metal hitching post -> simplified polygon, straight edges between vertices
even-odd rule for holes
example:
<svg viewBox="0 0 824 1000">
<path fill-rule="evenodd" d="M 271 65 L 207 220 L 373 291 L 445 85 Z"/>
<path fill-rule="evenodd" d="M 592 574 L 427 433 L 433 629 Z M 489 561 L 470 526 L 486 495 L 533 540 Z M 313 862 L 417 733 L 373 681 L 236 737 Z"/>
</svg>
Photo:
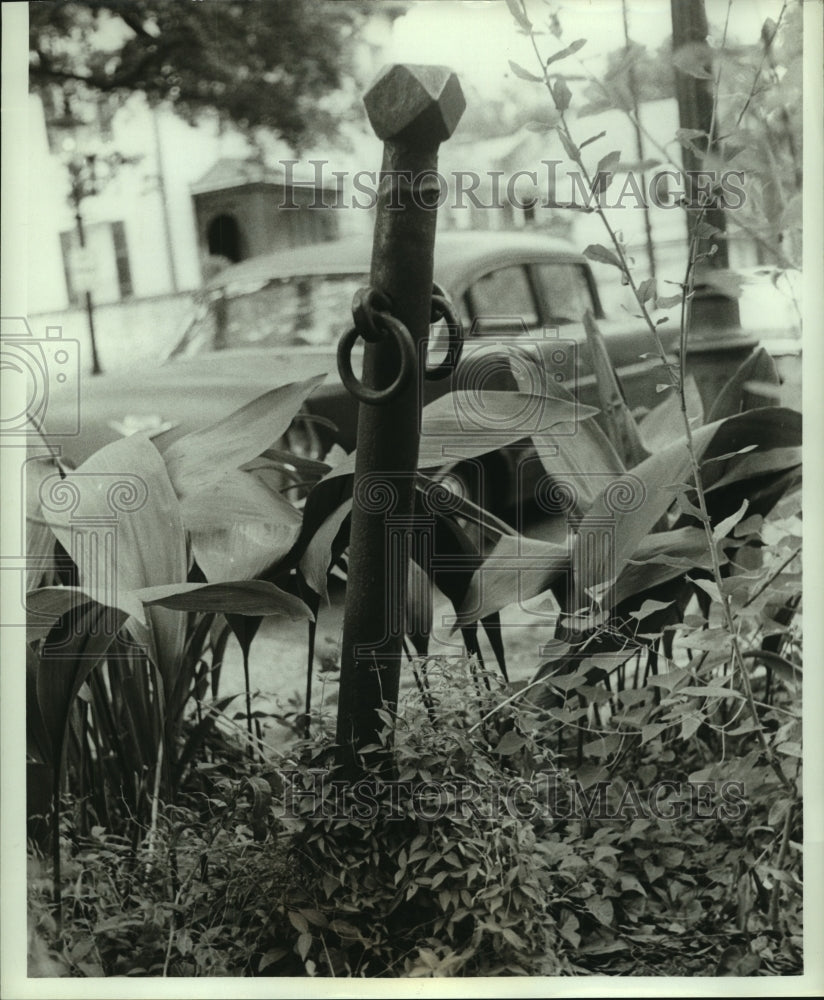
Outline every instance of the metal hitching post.
<svg viewBox="0 0 824 1000">
<path fill-rule="evenodd" d="M 437 206 L 442 199 L 437 163 L 438 146 L 453 133 L 466 104 L 456 75 L 446 67 L 396 65 L 384 69 L 363 98 L 372 127 L 384 144 L 372 254 L 370 288 L 359 295 L 353 307 L 355 327 L 341 339 L 338 366 L 346 386 L 360 400 L 336 741 L 342 748 L 343 772 L 353 779 L 361 772 L 357 750 L 375 741 L 382 724 L 376 712 L 385 700 L 391 707 L 397 703 L 403 630 L 388 627 L 390 622 L 404 621 L 407 584 L 407 556 L 391 556 L 386 543 L 386 516 L 412 518 L 419 444 L 420 380 L 417 373 L 420 348 L 428 336 L 433 296 L 433 258 Z M 351 348 L 359 335 L 365 342 L 362 376 L 358 381 L 351 368 Z"/>
</svg>

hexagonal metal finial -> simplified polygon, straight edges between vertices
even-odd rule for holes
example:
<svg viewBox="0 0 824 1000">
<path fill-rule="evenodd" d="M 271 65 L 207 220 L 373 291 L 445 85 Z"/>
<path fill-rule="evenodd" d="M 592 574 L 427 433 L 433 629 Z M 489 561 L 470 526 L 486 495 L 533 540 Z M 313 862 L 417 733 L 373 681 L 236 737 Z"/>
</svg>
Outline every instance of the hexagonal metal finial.
<svg viewBox="0 0 824 1000">
<path fill-rule="evenodd" d="M 436 146 L 451 136 L 463 113 L 466 103 L 457 75 L 446 66 L 396 64 L 383 68 L 363 99 L 370 122 L 377 137 L 387 142 L 412 143 L 428 146 Z"/>
</svg>

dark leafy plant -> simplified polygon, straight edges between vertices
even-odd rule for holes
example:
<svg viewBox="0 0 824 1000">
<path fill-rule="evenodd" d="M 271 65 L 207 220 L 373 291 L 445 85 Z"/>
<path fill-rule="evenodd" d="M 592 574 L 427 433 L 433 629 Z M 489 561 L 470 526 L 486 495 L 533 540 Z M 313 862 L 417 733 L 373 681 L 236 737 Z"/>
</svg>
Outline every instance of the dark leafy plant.
<svg viewBox="0 0 824 1000">
<path fill-rule="evenodd" d="M 161 454 L 145 436 L 132 436 L 105 447 L 76 470 L 38 468 L 40 503 L 32 542 L 47 573 L 40 578 L 49 584 L 29 593 L 29 705 L 31 800 L 44 806 L 43 786 L 50 783 L 54 831 L 60 827 L 60 793 L 66 780 L 83 818 L 83 830 L 95 823 L 116 831 L 147 825 L 160 800 L 173 802 L 212 728 L 236 695 L 218 696 L 218 678 L 229 631 L 236 632 L 247 662 L 254 623 L 271 614 L 309 620 L 313 612 L 296 596 L 293 571 L 284 560 L 297 536 L 301 514 L 256 469 L 242 469 L 280 439 L 317 379 L 273 390 L 223 421 L 188 436 Z M 61 882 L 59 837 L 51 837 L 57 892 Z M 269 566 L 281 585 L 254 577 Z M 112 504 L 120 498 L 122 511 L 113 529 Z M 247 674 L 247 726 L 252 733 Z M 62 551 L 63 576 L 54 559 Z"/>
</svg>

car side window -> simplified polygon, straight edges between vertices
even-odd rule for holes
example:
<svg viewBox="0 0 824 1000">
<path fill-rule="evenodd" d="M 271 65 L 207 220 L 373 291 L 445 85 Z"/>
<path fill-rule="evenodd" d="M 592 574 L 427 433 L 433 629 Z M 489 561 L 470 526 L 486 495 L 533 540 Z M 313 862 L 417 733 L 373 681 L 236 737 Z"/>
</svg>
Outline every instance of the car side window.
<svg viewBox="0 0 824 1000">
<path fill-rule="evenodd" d="M 525 267 L 517 265 L 497 269 L 486 274 L 476 281 L 468 291 L 470 310 L 474 319 L 481 321 L 489 327 L 514 326 L 524 323 L 528 326 L 538 325 L 539 319 L 538 312 L 529 278 Z M 500 318 L 501 323 L 494 322 Z"/>
<path fill-rule="evenodd" d="M 558 325 L 581 322 L 584 312 L 588 309 L 595 312 L 591 291 L 583 266 L 575 263 L 558 262 L 533 265 L 535 278 L 546 305 L 549 322 Z"/>
</svg>

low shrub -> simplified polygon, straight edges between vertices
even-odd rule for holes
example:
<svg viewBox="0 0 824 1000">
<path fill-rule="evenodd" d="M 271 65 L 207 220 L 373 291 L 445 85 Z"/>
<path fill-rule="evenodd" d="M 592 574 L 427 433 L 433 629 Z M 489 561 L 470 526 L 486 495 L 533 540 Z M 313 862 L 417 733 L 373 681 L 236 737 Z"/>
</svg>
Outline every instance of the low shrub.
<svg viewBox="0 0 824 1000">
<path fill-rule="evenodd" d="M 374 778 L 348 787 L 339 781 L 323 718 L 315 722 L 313 738 L 296 742 L 289 759 L 256 764 L 239 754 L 201 766 L 183 805 L 163 805 L 137 845 L 99 827 L 86 837 L 71 827 L 72 808 L 63 810 L 64 928 L 61 936 L 50 914 L 50 881 L 41 862 L 33 856 L 30 884 L 30 975 L 418 977 L 496 975 L 753 975 L 798 973 L 801 968 L 801 800 L 779 797 L 773 772 L 743 734 L 716 775 L 698 736 L 682 737 L 680 726 L 662 727 L 649 741 L 625 739 L 630 749 L 600 762 L 612 775 L 603 782 L 586 757 L 581 767 L 561 757 L 549 714 L 480 670 L 474 660 L 459 659 L 420 665 L 421 683 L 396 716 L 384 711 L 381 743 L 366 748 Z M 660 697 L 660 682 L 618 694 L 634 707 Z M 599 723 L 605 739 L 626 723 L 618 711 Z"/>
</svg>

